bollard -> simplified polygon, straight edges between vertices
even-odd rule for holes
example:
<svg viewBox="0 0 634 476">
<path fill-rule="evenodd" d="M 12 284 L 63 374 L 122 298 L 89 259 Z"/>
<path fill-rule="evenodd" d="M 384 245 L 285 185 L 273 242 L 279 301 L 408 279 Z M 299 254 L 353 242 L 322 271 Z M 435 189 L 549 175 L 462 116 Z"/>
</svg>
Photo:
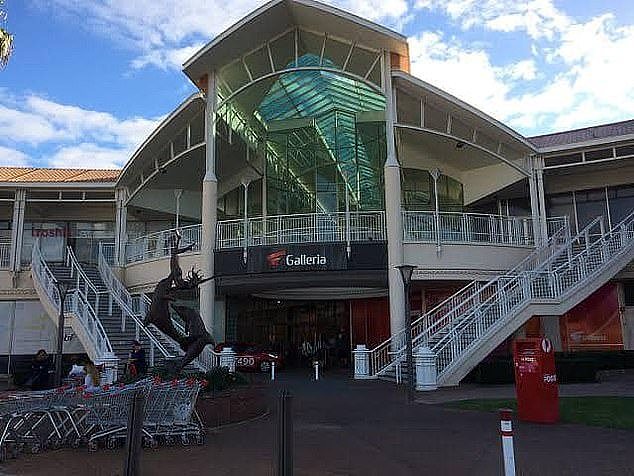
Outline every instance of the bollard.
<svg viewBox="0 0 634 476">
<path fill-rule="evenodd" d="M 315 373 L 314 372 L 315 381 L 318 381 L 319 379 L 319 361 L 317 360 L 313 362 Z"/>
<path fill-rule="evenodd" d="M 271 381 L 274 381 L 275 379 L 275 361 L 271 362 Z"/>
<path fill-rule="evenodd" d="M 277 472 L 278 476 L 289 476 L 293 474 L 293 436 L 292 413 L 292 397 L 287 390 L 283 390 L 280 394 L 278 409 L 278 432 L 277 455 Z"/>
<path fill-rule="evenodd" d="M 515 463 L 513 443 L 512 421 L 511 420 L 512 410 L 508 409 L 500 409 L 500 432 L 502 441 L 502 445 L 504 464 L 504 476 L 515 476 Z"/>
<path fill-rule="evenodd" d="M 127 431 L 125 464 L 123 474 L 126 476 L 141 476 L 140 455 L 142 448 L 142 431 L 144 414 L 145 400 L 145 395 L 140 388 L 134 394 L 130 402 Z"/>
</svg>

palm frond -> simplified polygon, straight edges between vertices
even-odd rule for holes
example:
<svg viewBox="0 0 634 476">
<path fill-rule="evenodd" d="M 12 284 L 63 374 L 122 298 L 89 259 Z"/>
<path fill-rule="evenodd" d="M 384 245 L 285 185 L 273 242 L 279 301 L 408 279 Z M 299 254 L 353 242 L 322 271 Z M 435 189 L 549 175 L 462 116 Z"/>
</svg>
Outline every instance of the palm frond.
<svg viewBox="0 0 634 476">
<path fill-rule="evenodd" d="M 7 64 L 13 51 L 14 43 L 14 35 L 10 33 L 6 30 L 0 27 L 0 69 L 5 67 Z"/>
</svg>

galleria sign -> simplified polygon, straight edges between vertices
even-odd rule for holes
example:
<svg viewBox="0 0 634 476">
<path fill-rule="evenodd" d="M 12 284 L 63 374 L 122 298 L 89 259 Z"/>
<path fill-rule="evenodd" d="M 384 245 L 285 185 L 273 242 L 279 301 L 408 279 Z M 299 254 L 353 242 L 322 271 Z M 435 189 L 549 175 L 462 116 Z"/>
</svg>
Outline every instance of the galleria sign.
<svg viewBox="0 0 634 476">
<path fill-rule="evenodd" d="M 266 258 L 267 263 L 270 268 L 278 268 L 283 262 L 287 267 L 306 266 L 324 266 L 328 264 L 326 256 L 322 255 L 318 253 L 313 255 L 301 254 L 296 255 L 287 252 L 287 250 L 281 250 L 268 254 Z"/>
</svg>

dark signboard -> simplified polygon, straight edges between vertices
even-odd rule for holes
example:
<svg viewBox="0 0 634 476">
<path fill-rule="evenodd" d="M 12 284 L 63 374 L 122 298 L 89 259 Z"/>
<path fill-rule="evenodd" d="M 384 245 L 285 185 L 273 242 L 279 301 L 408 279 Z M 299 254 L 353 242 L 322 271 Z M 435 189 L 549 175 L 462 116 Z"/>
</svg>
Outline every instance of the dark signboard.
<svg viewBox="0 0 634 476">
<path fill-rule="evenodd" d="M 247 251 L 247 259 L 245 264 L 242 249 L 215 251 L 215 269 L 217 275 L 226 275 L 272 273 L 300 271 L 332 271 L 385 269 L 387 265 L 387 255 L 386 244 L 382 242 L 352 244 L 349 257 L 344 243 L 321 243 L 289 244 L 270 246 L 249 247 Z"/>
<path fill-rule="evenodd" d="M 339 243 L 326 243 L 322 244 L 293 244 L 274 246 L 253 247 L 248 250 L 247 261 L 247 269 L 249 273 L 298 271 L 315 271 L 347 269 L 347 256 L 345 246 Z"/>
</svg>

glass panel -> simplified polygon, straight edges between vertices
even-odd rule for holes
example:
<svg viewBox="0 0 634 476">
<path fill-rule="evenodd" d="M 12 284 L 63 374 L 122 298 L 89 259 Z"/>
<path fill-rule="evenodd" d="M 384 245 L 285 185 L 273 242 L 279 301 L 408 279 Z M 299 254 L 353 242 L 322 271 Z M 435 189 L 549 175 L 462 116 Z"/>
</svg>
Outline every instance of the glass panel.
<svg viewBox="0 0 634 476">
<path fill-rule="evenodd" d="M 546 197 L 547 216 L 551 217 L 566 216 L 568 217 L 571 229 L 576 231 L 577 229 L 575 221 L 574 205 L 572 193 L 570 192 L 554 195 Z"/>
<path fill-rule="evenodd" d="M 404 210 L 411 211 L 434 210 L 434 203 L 432 202 L 433 188 L 431 176 L 427 170 L 405 168 L 401 170 L 403 175 L 402 182 L 402 201 Z"/>
<path fill-rule="evenodd" d="M 419 99 L 409 95 L 401 90 L 397 90 L 397 119 L 399 123 L 409 124 L 417 126 L 420 126 L 421 112 L 421 104 Z"/>
<path fill-rule="evenodd" d="M 607 215 L 605 191 L 604 189 L 594 189 L 596 190 L 582 191 L 576 191 L 575 196 L 578 221 L 579 221 L 578 226 L 580 230 L 584 228 L 591 221 L 599 216 L 604 216 L 607 220 Z"/>
<path fill-rule="evenodd" d="M 634 211 L 634 186 L 630 185 L 615 187 L 610 187 L 608 190 L 609 203 L 612 226 L 614 226 L 624 219 L 628 215 Z"/>
</svg>

